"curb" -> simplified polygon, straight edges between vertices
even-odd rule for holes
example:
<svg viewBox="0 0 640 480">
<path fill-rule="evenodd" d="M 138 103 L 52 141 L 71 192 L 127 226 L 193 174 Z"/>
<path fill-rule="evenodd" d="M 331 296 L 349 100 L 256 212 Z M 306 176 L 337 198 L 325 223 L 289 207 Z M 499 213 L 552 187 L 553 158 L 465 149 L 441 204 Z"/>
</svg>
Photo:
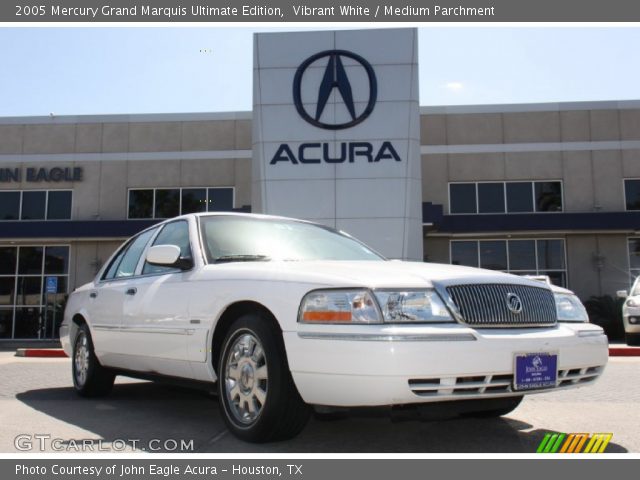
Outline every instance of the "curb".
<svg viewBox="0 0 640 480">
<path fill-rule="evenodd" d="M 16 350 L 15 356 L 20 357 L 35 357 L 58 358 L 66 358 L 67 356 L 65 352 L 61 349 L 56 349 L 48 348 L 50 349 L 41 348 L 43 349 L 29 348 L 20 348 Z"/>
<path fill-rule="evenodd" d="M 640 347 L 609 347 L 609 356 L 614 356 L 629 357 L 640 356 Z"/>
</svg>

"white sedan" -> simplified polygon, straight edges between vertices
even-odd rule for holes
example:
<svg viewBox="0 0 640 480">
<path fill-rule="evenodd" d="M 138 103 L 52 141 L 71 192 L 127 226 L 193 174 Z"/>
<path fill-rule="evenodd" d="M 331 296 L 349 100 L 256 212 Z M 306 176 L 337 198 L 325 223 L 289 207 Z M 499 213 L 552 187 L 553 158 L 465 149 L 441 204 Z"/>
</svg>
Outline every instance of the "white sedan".
<svg viewBox="0 0 640 480">
<path fill-rule="evenodd" d="M 280 217 L 238 214 L 192 214 L 168 220 L 137 234 L 116 251 L 92 282 L 77 288 L 69 297 L 61 330 L 62 347 L 72 358 L 74 387 L 81 396 L 107 395 L 117 374 L 153 379 L 171 377 L 217 384 L 221 411 L 230 431 L 244 440 L 260 442 L 293 437 L 303 429 L 312 408 L 409 405 L 437 402 L 459 412 L 498 416 L 515 409 L 525 394 L 583 385 L 595 381 L 608 361 L 607 339 L 600 327 L 590 324 L 584 308 L 572 292 L 532 280 L 498 272 L 456 266 L 387 260 L 346 233 L 308 222 Z"/>
</svg>

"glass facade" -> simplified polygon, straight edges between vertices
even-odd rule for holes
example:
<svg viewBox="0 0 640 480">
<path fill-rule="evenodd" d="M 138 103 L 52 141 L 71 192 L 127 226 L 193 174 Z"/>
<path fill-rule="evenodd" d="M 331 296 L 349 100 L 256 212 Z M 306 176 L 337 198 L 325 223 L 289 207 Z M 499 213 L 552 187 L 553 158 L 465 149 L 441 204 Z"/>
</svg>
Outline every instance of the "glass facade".
<svg viewBox="0 0 640 480">
<path fill-rule="evenodd" d="M 69 246 L 64 245 L 28 246 L 0 246 L 0 338 L 35 339 L 56 338 L 62 318 L 69 282 Z M 47 280 L 50 276 L 55 278 L 55 292 L 47 292 Z"/>
<path fill-rule="evenodd" d="M 24 191 L 0 191 L 0 221 L 31 220 L 67 220 L 71 219 L 72 202 L 72 190 L 26 190 Z"/>
<path fill-rule="evenodd" d="M 562 182 L 558 181 L 521 181 L 516 182 L 489 182 L 467 183 L 449 183 L 450 214 L 485 214 L 518 213 L 559 212 L 563 209 Z"/>
<path fill-rule="evenodd" d="M 519 275 L 547 275 L 555 285 L 567 287 L 567 271 L 565 255 L 565 241 L 561 239 L 519 239 L 517 240 L 454 240 L 450 241 L 451 263 L 457 265 L 462 265 L 503 271 Z M 640 270 L 640 253 L 639 253 L 638 267 Z"/>
<path fill-rule="evenodd" d="M 128 196 L 128 219 L 163 219 L 189 213 L 221 211 L 231 211 L 234 207 L 234 187 L 212 187 L 210 188 L 167 188 L 145 189 L 130 189 Z"/>
</svg>

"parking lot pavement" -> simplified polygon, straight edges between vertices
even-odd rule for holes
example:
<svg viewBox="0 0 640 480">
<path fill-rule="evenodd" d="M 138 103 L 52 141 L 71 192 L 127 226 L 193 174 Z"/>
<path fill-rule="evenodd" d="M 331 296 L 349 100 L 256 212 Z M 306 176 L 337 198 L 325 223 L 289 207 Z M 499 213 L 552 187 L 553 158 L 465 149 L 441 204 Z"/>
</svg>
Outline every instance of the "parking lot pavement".
<svg viewBox="0 0 640 480">
<path fill-rule="evenodd" d="M 79 451 L 83 442 L 85 451 L 118 451 L 122 450 L 220 452 L 230 453 L 247 452 L 507 452 L 533 453 L 546 432 L 614 433 L 607 453 L 640 452 L 640 416 L 636 414 L 640 399 L 640 358 L 612 358 L 603 376 L 594 386 L 530 396 L 509 416 L 497 419 L 468 418 L 428 421 L 409 416 L 403 419 L 393 419 L 384 412 L 358 412 L 330 421 L 313 418 L 300 436 L 290 441 L 260 445 L 246 444 L 227 433 L 218 411 L 217 399 L 209 393 L 119 377 L 111 396 L 103 399 L 85 399 L 77 397 L 71 387 L 69 359 L 37 359 L 12 357 L 13 353 L 3 352 L 0 356 L 0 452 L 13 452 L 31 445 L 32 451 L 47 450 Z"/>
</svg>

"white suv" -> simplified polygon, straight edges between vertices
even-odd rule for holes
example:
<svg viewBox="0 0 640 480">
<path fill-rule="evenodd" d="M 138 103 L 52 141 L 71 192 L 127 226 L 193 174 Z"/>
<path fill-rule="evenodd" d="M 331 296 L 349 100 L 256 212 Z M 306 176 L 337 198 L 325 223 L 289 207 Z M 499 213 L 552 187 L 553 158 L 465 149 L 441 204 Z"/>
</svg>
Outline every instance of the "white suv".
<svg viewBox="0 0 640 480">
<path fill-rule="evenodd" d="M 590 324 L 582 303 L 568 290 L 504 273 L 457 266 L 388 260 L 348 235 L 320 225 L 287 218 L 237 214 L 192 214 L 168 220 L 139 233 L 118 249 L 92 282 L 77 288 L 69 297 L 61 332 L 62 345 L 73 360 L 73 382 L 80 396 L 107 395 L 117 374 L 146 378 L 178 377 L 217 385 L 222 414 L 230 430 L 242 439 L 259 442 L 293 437 L 304 427 L 312 406 L 333 407 L 387 406 L 444 402 L 451 410 L 484 415 L 503 415 L 515 409 L 525 394 L 590 384 L 601 374 L 608 360 L 607 339 L 600 327 Z"/>
</svg>

